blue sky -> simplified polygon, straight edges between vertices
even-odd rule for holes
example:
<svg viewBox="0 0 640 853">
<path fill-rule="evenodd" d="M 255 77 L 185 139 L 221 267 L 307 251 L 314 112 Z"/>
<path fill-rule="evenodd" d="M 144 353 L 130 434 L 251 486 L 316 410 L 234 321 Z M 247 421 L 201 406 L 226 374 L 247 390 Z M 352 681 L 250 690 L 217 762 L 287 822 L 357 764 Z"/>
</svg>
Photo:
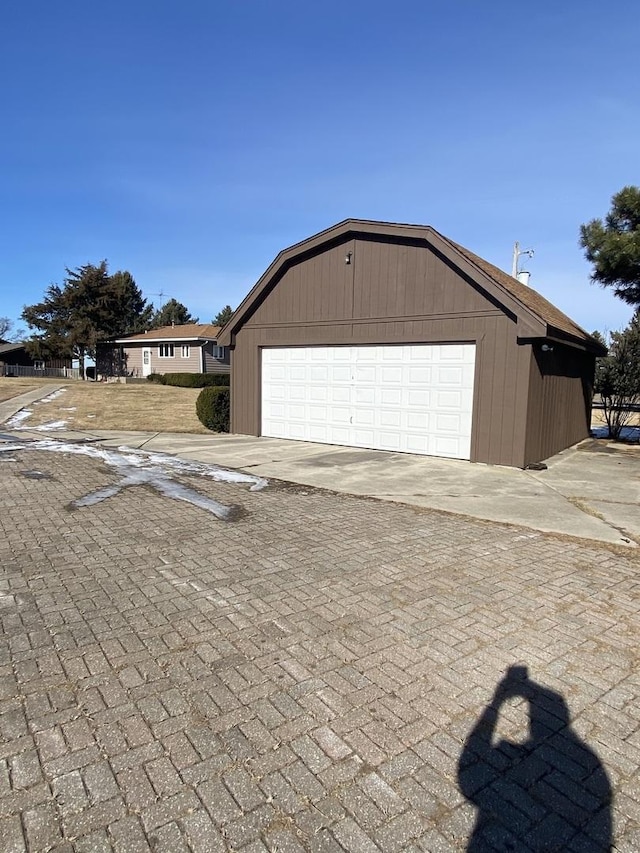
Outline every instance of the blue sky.
<svg viewBox="0 0 640 853">
<path fill-rule="evenodd" d="M 514 239 L 535 248 L 531 284 L 587 329 L 618 328 L 629 320 L 631 309 L 607 291 L 589 283 L 589 269 L 577 244 L 579 224 L 606 214 L 612 194 L 627 184 L 640 184 L 640 78 L 637 61 L 640 3 L 623 0 L 611 5 L 591 0 L 518 4 L 471 0 L 423 2 L 244 0 L 113 0 L 101 4 L 75 0 L 25 0 L 4 4 L 0 13 L 1 116 L 0 315 L 17 319 L 24 304 L 40 301 L 47 284 L 64 280 L 64 268 L 108 258 L 111 270 L 128 269 L 151 302 L 175 297 L 206 322 L 227 302 L 235 308 L 279 250 L 348 217 L 428 224 L 508 271 Z"/>
</svg>

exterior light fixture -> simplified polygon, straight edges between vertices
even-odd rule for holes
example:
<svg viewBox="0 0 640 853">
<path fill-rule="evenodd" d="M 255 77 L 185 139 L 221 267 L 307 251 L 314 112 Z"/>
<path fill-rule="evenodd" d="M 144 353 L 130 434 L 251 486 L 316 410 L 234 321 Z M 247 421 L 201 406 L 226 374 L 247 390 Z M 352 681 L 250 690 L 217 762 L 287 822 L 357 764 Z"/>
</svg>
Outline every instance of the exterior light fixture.
<svg viewBox="0 0 640 853">
<path fill-rule="evenodd" d="M 346 253 L 345 260 L 345 264 L 349 266 L 352 262 L 352 252 L 350 251 Z"/>
</svg>

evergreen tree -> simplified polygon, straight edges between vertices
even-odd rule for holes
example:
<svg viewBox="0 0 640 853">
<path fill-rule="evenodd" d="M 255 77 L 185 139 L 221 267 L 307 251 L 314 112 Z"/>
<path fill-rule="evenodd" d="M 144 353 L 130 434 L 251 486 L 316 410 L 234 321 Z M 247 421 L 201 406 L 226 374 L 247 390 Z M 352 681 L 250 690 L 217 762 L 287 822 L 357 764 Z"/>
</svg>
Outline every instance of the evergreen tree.
<svg viewBox="0 0 640 853">
<path fill-rule="evenodd" d="M 580 227 L 580 244 L 585 250 L 586 259 L 593 265 L 592 280 L 606 287 L 612 287 L 616 296 L 635 306 L 640 306 L 640 187 L 628 186 L 613 196 L 610 210 L 604 221 L 596 219 Z"/>
<path fill-rule="evenodd" d="M 147 329 L 153 307 L 148 306 L 130 273 L 120 271 L 111 276 L 108 272 L 107 261 L 102 261 L 99 265 L 87 264 L 74 269 L 67 269 L 63 288 L 53 283 L 46 289 L 43 301 L 24 308 L 22 317 L 35 333 L 28 343 L 28 348 L 32 356 L 40 358 L 74 358 L 79 360 L 80 373 L 83 377 L 86 356 L 95 358 L 98 342 Z"/>
<path fill-rule="evenodd" d="M 234 312 L 230 305 L 226 305 L 224 308 L 219 311 L 217 315 L 213 318 L 212 323 L 221 327 L 223 327 L 230 319 Z"/>
<path fill-rule="evenodd" d="M 185 305 L 172 298 L 161 307 L 154 315 L 151 324 L 151 328 L 158 328 L 173 325 L 178 325 L 195 324 L 199 322 L 199 318 L 191 315 Z"/>
</svg>

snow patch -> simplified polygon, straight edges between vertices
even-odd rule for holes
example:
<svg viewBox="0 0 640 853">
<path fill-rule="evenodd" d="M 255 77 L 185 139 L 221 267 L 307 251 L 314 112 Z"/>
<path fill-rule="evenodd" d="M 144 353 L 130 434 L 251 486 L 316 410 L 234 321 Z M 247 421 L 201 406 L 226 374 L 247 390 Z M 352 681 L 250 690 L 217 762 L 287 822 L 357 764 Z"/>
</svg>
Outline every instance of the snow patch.
<svg viewBox="0 0 640 853">
<path fill-rule="evenodd" d="M 45 403 L 53 401 L 66 392 L 67 389 L 61 388 L 38 400 L 36 403 L 37 404 Z"/>
<path fill-rule="evenodd" d="M 5 426 L 6 428 L 13 429 L 19 428 L 19 425 L 31 416 L 32 412 L 33 413 L 31 409 L 22 409 L 6 421 Z"/>
<path fill-rule="evenodd" d="M 214 465 L 182 460 L 160 453 L 153 453 L 120 447 L 115 450 L 91 445 L 43 439 L 30 442 L 23 445 L 9 445 L 10 449 L 35 450 L 83 455 L 101 461 L 114 469 L 121 478 L 118 483 L 99 489 L 72 502 L 73 507 L 93 506 L 117 494 L 126 488 L 143 485 L 150 486 L 165 497 L 189 503 L 211 513 L 221 520 L 230 520 L 238 510 L 234 507 L 222 504 L 197 492 L 191 488 L 175 481 L 174 476 L 181 473 L 210 477 L 219 482 L 249 485 L 250 490 L 257 491 L 269 484 L 267 480 L 247 474 L 226 470 Z"/>
<path fill-rule="evenodd" d="M 52 431 L 64 430 L 67 424 L 67 420 L 60 420 L 42 424 L 37 426 L 29 427 L 23 427 L 20 429 L 27 429 L 30 431 L 41 431 L 45 432 Z"/>
</svg>

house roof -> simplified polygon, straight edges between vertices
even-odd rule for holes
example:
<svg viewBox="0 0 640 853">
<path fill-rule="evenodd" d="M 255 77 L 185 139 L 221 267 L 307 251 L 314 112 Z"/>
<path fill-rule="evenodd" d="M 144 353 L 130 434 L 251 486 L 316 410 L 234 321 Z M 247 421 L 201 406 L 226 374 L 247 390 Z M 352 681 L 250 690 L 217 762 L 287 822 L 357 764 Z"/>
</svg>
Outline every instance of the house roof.
<svg viewBox="0 0 640 853">
<path fill-rule="evenodd" d="M 359 235 L 389 237 L 422 242 L 434 249 L 486 291 L 518 319 L 518 335 L 523 338 L 535 338 L 560 336 L 600 355 L 605 354 L 604 348 L 588 333 L 539 293 L 487 261 L 441 234 L 430 226 L 415 225 L 352 219 L 348 219 L 280 252 L 218 335 L 218 344 L 229 345 L 234 335 L 266 294 L 276 283 L 286 267 L 308 255 L 321 250 L 324 245 L 335 243 Z"/>
<path fill-rule="evenodd" d="M 119 338 L 114 342 L 122 344 L 155 341 L 178 342 L 183 341 L 208 341 L 217 339 L 221 327 L 211 324 L 186 324 L 182 325 L 168 326 L 150 330 L 146 332 Z"/>
<path fill-rule="evenodd" d="M 2 342 L 0 345 L 0 354 L 12 352 L 21 349 L 25 349 L 25 342 Z"/>
</svg>

